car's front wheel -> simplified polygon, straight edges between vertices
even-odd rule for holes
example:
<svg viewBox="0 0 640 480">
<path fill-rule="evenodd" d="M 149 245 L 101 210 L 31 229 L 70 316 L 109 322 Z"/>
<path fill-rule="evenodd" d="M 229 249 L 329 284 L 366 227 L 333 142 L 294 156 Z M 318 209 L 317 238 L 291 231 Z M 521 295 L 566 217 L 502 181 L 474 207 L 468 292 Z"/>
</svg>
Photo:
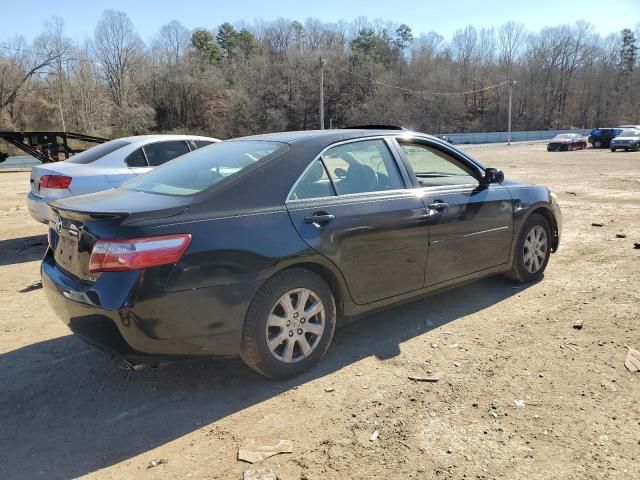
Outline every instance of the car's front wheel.
<svg viewBox="0 0 640 480">
<path fill-rule="evenodd" d="M 602 146 L 602 142 L 598 140 L 597 140 L 593 142 L 593 147 L 596 148 L 601 148 Z"/>
<path fill-rule="evenodd" d="M 534 281 L 542 277 L 548 263 L 551 251 L 551 227 L 545 217 L 539 214 L 534 213 L 527 219 L 520 232 L 517 242 L 511 268 L 506 275 L 510 278 L 519 282 L 525 283 Z"/>
<path fill-rule="evenodd" d="M 266 282 L 253 299 L 246 317 L 241 352 L 242 359 L 249 367 L 270 378 L 284 378 L 296 375 L 317 364 L 327 351 L 332 339 L 336 323 L 336 307 L 333 293 L 325 281 L 318 275 L 308 270 L 300 268 L 292 268 L 279 273 Z"/>
</svg>

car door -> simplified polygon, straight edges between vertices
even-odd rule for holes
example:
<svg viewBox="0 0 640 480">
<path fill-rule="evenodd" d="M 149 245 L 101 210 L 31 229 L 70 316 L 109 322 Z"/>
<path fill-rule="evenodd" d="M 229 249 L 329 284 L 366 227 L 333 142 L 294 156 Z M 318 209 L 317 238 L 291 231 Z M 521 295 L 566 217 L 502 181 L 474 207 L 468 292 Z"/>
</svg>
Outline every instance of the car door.
<svg viewBox="0 0 640 480">
<path fill-rule="evenodd" d="M 416 181 L 425 207 L 430 214 L 429 233 L 429 251 L 426 265 L 425 286 L 435 285 L 509 262 L 513 231 L 513 205 L 509 190 L 497 183 L 485 184 L 479 166 L 455 150 L 427 139 L 398 138 L 398 144 L 412 178 Z"/>
<path fill-rule="evenodd" d="M 424 281 L 424 269 L 427 253 L 428 231 L 425 207 L 420 199 L 408 187 L 409 177 L 392 152 L 386 139 L 378 138 L 345 142 L 326 149 L 302 175 L 292 190 L 287 205 L 293 224 L 304 241 L 312 248 L 330 259 L 343 274 L 353 300 L 360 305 L 422 288 Z"/>
</svg>

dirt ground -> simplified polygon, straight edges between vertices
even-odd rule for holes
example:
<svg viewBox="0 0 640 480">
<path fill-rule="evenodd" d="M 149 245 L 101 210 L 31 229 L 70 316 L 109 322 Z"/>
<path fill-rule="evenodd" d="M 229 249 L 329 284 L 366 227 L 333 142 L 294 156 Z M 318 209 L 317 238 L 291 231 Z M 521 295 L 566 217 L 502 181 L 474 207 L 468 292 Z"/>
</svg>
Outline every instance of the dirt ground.
<svg viewBox="0 0 640 480">
<path fill-rule="evenodd" d="M 45 301 L 42 290 L 27 288 L 39 278 L 39 259 L 46 245 L 46 228 L 30 219 L 25 205 L 29 173 L 0 173 L 0 478 L 148 478 L 241 479 L 246 468 L 272 468 L 280 479 L 550 479 L 640 479 L 640 374 L 625 370 L 626 345 L 640 349 L 640 250 L 632 248 L 640 239 L 640 153 L 611 153 L 607 150 L 547 153 L 543 144 L 473 147 L 468 149 L 486 164 L 504 169 L 507 177 L 546 184 L 558 194 L 565 215 L 561 249 L 552 257 L 543 282 L 519 287 L 497 276 L 367 317 L 340 330 L 323 364 L 297 379 L 284 382 L 267 381 L 235 360 L 185 362 L 133 373 L 116 369 L 105 357 L 69 334 Z M 292 440 L 293 453 L 273 457 L 253 466 L 236 460 L 239 446 L 249 443 L 274 444 L 280 439 Z M 410 375 L 439 377 L 437 384 L 409 381 Z M 577 319 L 584 322 L 581 331 L 572 327 Z M 168 460 L 150 468 L 151 460 Z"/>
</svg>

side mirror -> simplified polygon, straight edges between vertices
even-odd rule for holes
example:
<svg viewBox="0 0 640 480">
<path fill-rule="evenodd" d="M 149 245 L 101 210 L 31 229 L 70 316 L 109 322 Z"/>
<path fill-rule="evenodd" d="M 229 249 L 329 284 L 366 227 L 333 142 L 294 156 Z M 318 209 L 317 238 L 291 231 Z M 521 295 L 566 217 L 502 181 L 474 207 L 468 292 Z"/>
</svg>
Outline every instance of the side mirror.
<svg viewBox="0 0 640 480">
<path fill-rule="evenodd" d="M 485 183 L 489 184 L 492 183 L 502 183 L 504 180 L 504 174 L 501 170 L 494 168 L 486 168 L 485 173 Z"/>
</svg>

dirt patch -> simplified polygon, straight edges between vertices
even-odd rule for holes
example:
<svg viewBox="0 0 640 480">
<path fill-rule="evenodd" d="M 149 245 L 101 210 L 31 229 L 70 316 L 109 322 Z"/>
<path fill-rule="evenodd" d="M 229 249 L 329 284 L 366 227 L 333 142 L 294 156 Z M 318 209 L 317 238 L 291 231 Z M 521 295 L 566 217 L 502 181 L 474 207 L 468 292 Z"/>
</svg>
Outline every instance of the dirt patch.
<svg viewBox="0 0 640 480">
<path fill-rule="evenodd" d="M 274 382 L 263 379 L 236 360 L 187 362 L 135 373 L 116 370 L 106 358 L 72 336 L 47 305 L 41 289 L 28 287 L 39 279 L 39 260 L 46 242 L 46 228 L 29 218 L 25 202 L 29 173 L 0 173 L 0 470 L 4 478 L 178 478 L 239 479 L 246 468 L 273 468 L 279 479 L 414 478 L 459 479 L 640 478 L 640 376 L 625 369 L 626 345 L 640 349 L 640 251 L 632 247 L 640 238 L 640 153 L 611 154 L 608 150 L 548 153 L 542 144 L 473 148 L 470 152 L 486 164 L 504 169 L 506 177 L 546 184 L 558 194 L 565 216 L 561 249 L 552 258 L 544 280 L 521 288 L 497 276 L 370 316 L 338 331 L 335 342 L 321 366 L 292 381 Z M 281 439 L 292 440 L 293 453 L 274 456 L 253 466 L 237 461 L 238 447 L 251 442 L 271 446 Z M 416 382 L 409 377 L 438 377 L 438 382 Z M 572 328 L 579 318 L 583 328 Z"/>
</svg>

